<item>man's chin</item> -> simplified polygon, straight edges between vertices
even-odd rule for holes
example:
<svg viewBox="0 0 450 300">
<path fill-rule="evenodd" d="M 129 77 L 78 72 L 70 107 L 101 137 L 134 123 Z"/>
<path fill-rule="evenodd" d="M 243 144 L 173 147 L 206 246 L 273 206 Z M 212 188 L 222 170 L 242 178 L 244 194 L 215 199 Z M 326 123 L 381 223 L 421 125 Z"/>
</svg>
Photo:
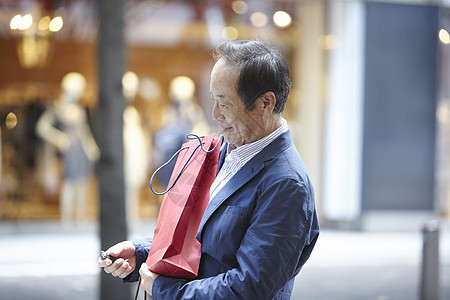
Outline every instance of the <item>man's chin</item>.
<svg viewBox="0 0 450 300">
<path fill-rule="evenodd" d="M 229 129 L 226 129 L 222 131 L 222 133 L 224 136 L 225 140 L 229 141 L 230 135 Z"/>
<path fill-rule="evenodd" d="M 233 144 L 233 140 L 234 142 L 232 135 L 226 133 L 222 133 L 224 137 L 224 140 L 229 143 L 232 144 Z"/>
</svg>

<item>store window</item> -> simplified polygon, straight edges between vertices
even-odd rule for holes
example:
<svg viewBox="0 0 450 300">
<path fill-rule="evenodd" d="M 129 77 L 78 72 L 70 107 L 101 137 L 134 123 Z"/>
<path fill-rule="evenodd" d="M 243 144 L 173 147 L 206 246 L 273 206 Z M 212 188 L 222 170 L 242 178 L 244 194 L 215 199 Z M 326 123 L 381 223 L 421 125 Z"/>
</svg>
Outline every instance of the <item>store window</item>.
<svg viewBox="0 0 450 300">
<path fill-rule="evenodd" d="M 183 105 L 182 111 L 189 114 L 194 124 L 192 130 L 200 133 L 217 130 L 210 120 L 209 73 L 213 64 L 211 53 L 217 44 L 224 39 L 246 39 L 259 37 L 275 43 L 293 66 L 294 51 L 299 39 L 295 24 L 297 8 L 296 1 L 211 1 L 206 4 L 202 1 L 127 1 L 125 14 L 127 55 L 127 73 L 124 79 L 124 142 L 132 146 L 133 152 L 125 152 L 128 168 L 134 164 L 130 158 L 140 157 L 140 172 L 128 172 L 126 197 L 131 206 L 128 217 L 134 220 L 156 217 L 160 200 L 149 192 L 148 180 L 158 165 L 158 156 L 155 149 L 156 137 L 173 117 L 173 109 Z M 64 220 L 62 204 L 67 168 L 62 151 L 37 133 L 38 121 L 47 110 L 61 100 L 63 93 L 61 83 L 65 75 L 76 72 L 85 78 L 84 89 L 77 102 L 82 108 L 87 128 L 92 129 L 98 100 L 97 63 L 97 37 L 98 17 L 94 1 L 83 0 L 65 1 L 36 1 L 0 3 L 0 46 L 1 50 L 0 91 L 1 162 L 0 219 L 5 220 Z M 83 219 L 95 221 L 98 214 L 98 191 L 95 167 L 85 186 L 87 206 L 82 211 Z M 188 102 L 174 100 L 174 81 L 178 80 L 182 92 L 190 91 Z M 288 105 L 286 116 L 291 119 L 296 115 L 292 110 L 295 101 Z M 138 156 L 135 149 L 141 149 Z"/>
</svg>

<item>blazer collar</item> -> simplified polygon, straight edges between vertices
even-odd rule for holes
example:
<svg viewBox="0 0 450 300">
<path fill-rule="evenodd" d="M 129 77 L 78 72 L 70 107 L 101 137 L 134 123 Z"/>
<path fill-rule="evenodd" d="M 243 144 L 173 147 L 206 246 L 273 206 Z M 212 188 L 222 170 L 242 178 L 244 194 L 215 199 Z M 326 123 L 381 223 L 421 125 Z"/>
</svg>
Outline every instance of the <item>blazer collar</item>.
<svg viewBox="0 0 450 300">
<path fill-rule="evenodd" d="M 228 142 L 225 142 L 221 147 L 219 155 L 219 159 L 218 163 L 216 176 L 218 174 L 225 160 L 226 154 L 227 154 Z"/>
<path fill-rule="evenodd" d="M 245 166 L 240 169 L 210 202 L 205 211 L 197 233 L 197 239 L 202 243 L 202 232 L 205 224 L 222 203 L 236 191 L 243 186 L 255 176 L 264 166 L 264 162 L 272 159 L 287 148 L 293 144 L 290 133 L 290 129 L 277 138 L 267 146 L 259 153 L 249 161 L 247 162 Z M 226 143 L 220 153 L 219 159 L 218 170 L 220 170 L 226 155 Z"/>
</svg>

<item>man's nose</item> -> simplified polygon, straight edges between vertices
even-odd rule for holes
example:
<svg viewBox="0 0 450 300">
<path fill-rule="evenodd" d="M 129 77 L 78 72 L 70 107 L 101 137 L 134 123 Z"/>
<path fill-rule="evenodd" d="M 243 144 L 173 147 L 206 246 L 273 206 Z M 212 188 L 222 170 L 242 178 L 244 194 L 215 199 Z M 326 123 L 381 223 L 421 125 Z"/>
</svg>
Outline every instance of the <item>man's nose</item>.
<svg viewBox="0 0 450 300">
<path fill-rule="evenodd" d="M 215 101 L 213 106 L 212 113 L 212 118 L 214 121 L 218 121 L 220 114 L 218 105 L 217 101 Z"/>
</svg>

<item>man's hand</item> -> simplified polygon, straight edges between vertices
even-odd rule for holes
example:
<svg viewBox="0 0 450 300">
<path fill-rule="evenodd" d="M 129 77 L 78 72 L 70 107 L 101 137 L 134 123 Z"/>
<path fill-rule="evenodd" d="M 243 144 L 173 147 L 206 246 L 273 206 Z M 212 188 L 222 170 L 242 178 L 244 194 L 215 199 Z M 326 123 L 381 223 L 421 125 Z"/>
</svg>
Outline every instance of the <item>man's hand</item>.
<svg viewBox="0 0 450 300">
<path fill-rule="evenodd" d="M 135 247 L 133 243 L 129 241 L 125 241 L 117 244 L 113 246 L 106 251 L 112 256 L 119 258 L 113 262 L 109 259 L 104 259 L 99 258 L 98 261 L 99 266 L 103 268 L 106 273 L 110 274 L 115 277 L 125 278 L 128 275 L 136 268 L 136 264 Z"/>
<path fill-rule="evenodd" d="M 145 291 L 151 296 L 152 296 L 152 290 L 153 284 L 155 280 L 159 275 L 150 271 L 147 264 L 143 263 L 140 268 L 139 272 L 141 277 L 141 284 Z"/>
</svg>

